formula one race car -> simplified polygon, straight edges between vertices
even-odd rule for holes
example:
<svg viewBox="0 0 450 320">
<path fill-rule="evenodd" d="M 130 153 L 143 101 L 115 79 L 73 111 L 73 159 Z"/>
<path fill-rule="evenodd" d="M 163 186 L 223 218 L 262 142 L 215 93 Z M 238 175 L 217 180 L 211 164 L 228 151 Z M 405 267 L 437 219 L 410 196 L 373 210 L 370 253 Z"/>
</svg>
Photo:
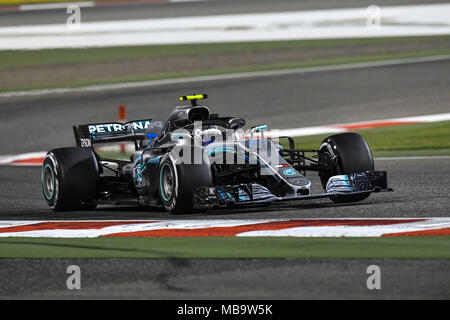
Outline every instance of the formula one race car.
<svg viewBox="0 0 450 320">
<path fill-rule="evenodd" d="M 73 126 L 77 146 L 54 149 L 47 154 L 42 167 L 42 186 L 45 200 L 54 211 L 93 209 L 100 203 L 119 204 L 136 204 L 161 207 L 172 213 L 255 204 L 329 197 L 333 201 L 339 203 L 360 201 L 366 198 L 373 192 L 392 191 L 387 185 L 386 171 L 374 171 L 374 164 L 370 148 L 362 136 L 356 133 L 343 133 L 326 137 L 317 150 L 297 149 L 291 137 L 273 137 L 265 125 L 253 127 L 244 132 L 245 119 L 237 117 L 224 117 L 210 113 L 209 107 L 197 105 L 199 99 L 207 99 L 206 95 L 181 96 L 180 100 L 190 100 L 190 105 L 176 107 L 165 122 L 155 121 L 150 119 L 131 121 L 124 124 L 115 122 Z M 134 143 L 134 152 L 128 160 L 102 158 L 93 145 L 119 143 Z M 306 171 L 317 171 L 325 192 L 311 195 L 311 182 L 306 177 Z M 284 145 L 279 143 L 279 139 L 286 141 Z"/>
</svg>

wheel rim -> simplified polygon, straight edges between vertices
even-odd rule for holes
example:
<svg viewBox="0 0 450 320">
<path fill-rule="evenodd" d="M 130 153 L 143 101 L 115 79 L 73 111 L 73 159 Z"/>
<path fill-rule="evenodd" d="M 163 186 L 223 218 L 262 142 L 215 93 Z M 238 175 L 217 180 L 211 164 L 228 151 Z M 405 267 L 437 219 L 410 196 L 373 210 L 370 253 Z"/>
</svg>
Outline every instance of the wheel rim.
<svg viewBox="0 0 450 320">
<path fill-rule="evenodd" d="M 55 180 L 54 173 L 52 168 L 48 163 L 44 168 L 43 170 L 42 183 L 44 194 L 47 200 L 53 199 L 52 198 L 55 192 Z"/>
<path fill-rule="evenodd" d="M 171 167 L 168 163 L 165 163 L 162 168 L 161 171 L 161 192 L 162 196 L 165 201 L 169 201 L 171 198 L 173 194 L 174 190 L 174 180 L 173 171 Z"/>
</svg>

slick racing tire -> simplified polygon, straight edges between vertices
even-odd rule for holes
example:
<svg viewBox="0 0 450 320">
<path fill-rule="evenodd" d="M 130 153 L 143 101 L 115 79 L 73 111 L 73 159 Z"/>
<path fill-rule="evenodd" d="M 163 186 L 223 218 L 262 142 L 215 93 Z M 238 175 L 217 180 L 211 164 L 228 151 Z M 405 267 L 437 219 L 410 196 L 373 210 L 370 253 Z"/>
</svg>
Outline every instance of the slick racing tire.
<svg viewBox="0 0 450 320">
<path fill-rule="evenodd" d="M 74 147 L 63 148 L 55 149 L 47 153 L 42 167 L 41 180 L 42 188 L 45 200 L 51 209 L 55 211 L 68 211 L 88 209 L 93 209 L 97 206 L 99 191 L 99 168 L 97 160 L 93 151 L 87 148 Z"/>
<path fill-rule="evenodd" d="M 348 174 L 374 170 L 374 163 L 371 151 L 367 143 L 363 137 L 356 133 L 343 133 L 330 136 L 324 139 L 320 147 L 319 157 L 321 158 L 321 162 L 326 164 L 328 169 L 319 172 L 320 179 L 324 189 L 325 189 L 329 178 L 334 175 Z M 352 202 L 356 202 L 364 199 L 368 197 L 370 193 L 347 195 L 341 195 L 330 197 L 332 201 L 339 203 Z"/>
<path fill-rule="evenodd" d="M 168 154 L 162 157 L 159 167 L 159 175 L 158 179 L 159 185 L 159 192 L 162 204 L 166 210 L 173 214 L 188 213 L 193 211 L 193 198 L 196 188 L 200 186 L 208 186 L 213 185 L 213 181 L 210 166 L 206 164 L 176 164 L 173 158 Z"/>
</svg>

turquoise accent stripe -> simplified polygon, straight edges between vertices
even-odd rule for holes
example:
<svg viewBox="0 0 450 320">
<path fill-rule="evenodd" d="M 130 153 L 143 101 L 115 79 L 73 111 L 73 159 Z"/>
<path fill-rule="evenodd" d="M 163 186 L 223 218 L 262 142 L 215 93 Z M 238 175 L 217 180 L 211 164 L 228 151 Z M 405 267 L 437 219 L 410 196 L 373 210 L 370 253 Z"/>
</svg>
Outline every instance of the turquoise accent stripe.
<svg viewBox="0 0 450 320">
<path fill-rule="evenodd" d="M 52 194 L 50 195 L 47 194 L 46 189 L 44 185 L 44 175 L 43 173 L 41 181 L 43 188 L 44 194 L 47 200 L 51 200 L 54 194 L 56 185 L 54 180 L 54 173 L 52 168 L 49 163 L 44 166 L 43 172 L 44 174 L 47 167 L 49 168 L 52 175 L 53 184 L 54 186 Z"/>
<path fill-rule="evenodd" d="M 169 201 L 170 199 L 171 198 L 167 198 L 163 190 L 162 185 L 162 172 L 164 167 L 169 165 L 168 163 L 164 163 L 160 170 L 160 189 L 161 195 L 165 201 Z"/>
</svg>

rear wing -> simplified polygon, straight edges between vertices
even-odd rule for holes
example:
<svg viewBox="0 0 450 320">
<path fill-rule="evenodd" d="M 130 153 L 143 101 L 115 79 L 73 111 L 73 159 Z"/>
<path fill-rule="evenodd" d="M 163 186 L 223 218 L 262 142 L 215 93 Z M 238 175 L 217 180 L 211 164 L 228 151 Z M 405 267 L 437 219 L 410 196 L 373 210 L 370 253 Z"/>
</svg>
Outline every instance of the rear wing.
<svg viewBox="0 0 450 320">
<path fill-rule="evenodd" d="M 77 146 L 84 147 L 92 147 L 93 144 L 100 143 L 105 143 L 143 140 L 152 137 L 160 131 L 162 127 L 162 121 L 154 121 L 151 119 L 145 119 L 143 120 L 136 120 L 123 123 L 115 122 L 87 124 L 83 125 L 73 126 L 74 134 Z"/>
</svg>

